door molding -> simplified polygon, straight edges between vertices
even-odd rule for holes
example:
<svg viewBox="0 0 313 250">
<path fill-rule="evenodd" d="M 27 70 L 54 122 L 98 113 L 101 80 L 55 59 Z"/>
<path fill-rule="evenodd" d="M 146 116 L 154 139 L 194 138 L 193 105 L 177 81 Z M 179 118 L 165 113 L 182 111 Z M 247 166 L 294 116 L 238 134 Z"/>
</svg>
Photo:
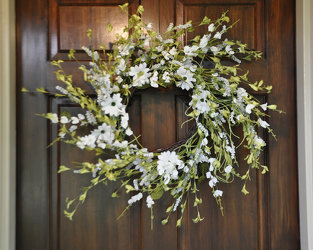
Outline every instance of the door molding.
<svg viewBox="0 0 313 250">
<path fill-rule="evenodd" d="M 0 5 L 0 114 L 0 198 L 1 202 L 0 211 L 0 250 L 11 250 L 15 249 L 15 186 L 16 179 L 15 170 L 16 166 L 15 145 L 16 120 L 15 115 L 15 72 L 16 68 L 15 59 L 15 5 L 13 0 L 1 0 Z M 310 14 L 313 10 L 313 1 L 309 0 L 296 0 L 296 47 L 297 57 L 296 61 L 297 69 L 297 90 L 298 132 L 299 195 L 301 248 L 305 250 L 313 250 L 313 238 L 309 236 L 313 234 L 313 139 L 313 58 L 313 23 L 313 18 Z"/>
<path fill-rule="evenodd" d="M 15 96 L 15 74 L 16 65 L 15 60 L 15 1 L 9 0 L 1 0 L 0 3 L 0 83 L 0 205 L 0 250 L 11 250 L 15 249 L 15 199 L 16 195 L 15 188 L 16 177 L 15 166 L 16 159 L 15 154 L 16 149 L 15 140 L 16 129 Z"/>
<path fill-rule="evenodd" d="M 299 188 L 300 231 L 301 249 L 313 250 L 313 241 L 312 237 L 313 233 L 313 148 L 313 71 L 313 52 L 312 48 L 313 44 L 313 18 L 311 14 L 313 10 L 313 1 L 309 0 L 296 0 L 296 52 L 297 56 L 296 60 L 297 80 L 297 111 L 298 133 L 298 166 Z"/>
</svg>

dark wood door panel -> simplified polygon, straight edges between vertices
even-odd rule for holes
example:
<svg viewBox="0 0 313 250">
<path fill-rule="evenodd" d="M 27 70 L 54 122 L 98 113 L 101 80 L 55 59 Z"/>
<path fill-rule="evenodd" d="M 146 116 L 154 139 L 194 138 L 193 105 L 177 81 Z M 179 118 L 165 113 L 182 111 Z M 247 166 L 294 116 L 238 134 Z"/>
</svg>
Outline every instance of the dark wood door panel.
<svg viewBox="0 0 313 250">
<path fill-rule="evenodd" d="M 250 47 L 265 52 L 263 58 L 259 62 L 244 63 L 243 68 L 250 71 L 250 79 L 255 80 L 263 79 L 274 87 L 272 94 L 259 96 L 267 103 L 276 103 L 286 114 L 280 116 L 274 113 L 269 120 L 277 134 L 278 142 L 269 137 L 262 161 L 270 167 L 270 173 L 264 176 L 257 172 L 252 177 L 248 196 L 242 196 L 240 182 L 224 186 L 224 218 L 209 193 L 206 182 L 200 185 L 203 203 L 200 208 L 205 220 L 199 224 L 194 224 L 191 219 L 195 217 L 191 196 L 181 229 L 176 227 L 175 214 L 165 227 L 160 224 L 169 202 L 165 196 L 154 209 L 154 230 L 150 231 L 150 213 L 144 202 L 136 204 L 119 221 L 115 220 L 127 203 L 127 195 L 115 200 L 109 196 L 116 186 L 99 187 L 91 192 L 83 207 L 79 209 L 72 223 L 63 216 L 64 199 L 78 194 L 80 185 L 87 180 L 82 176 L 69 173 L 57 174 L 57 167 L 61 164 L 71 165 L 75 161 L 93 160 L 93 156 L 67 145 L 59 144 L 51 148 L 45 148 L 56 134 L 56 128 L 34 114 L 67 110 L 74 113 L 79 112 L 79 108 L 63 99 L 53 99 L 42 96 L 17 94 L 18 159 L 17 182 L 17 249 L 43 250 L 86 249 L 162 249 L 166 250 L 223 249 L 260 249 L 299 249 L 297 176 L 294 50 L 294 0 L 220 0 L 142 0 L 145 10 L 143 18 L 146 22 L 152 22 L 155 29 L 161 33 L 165 31 L 169 23 L 181 24 L 190 19 L 196 24 L 206 15 L 214 20 L 224 11 L 228 10 L 232 21 L 240 19 L 228 36 L 246 42 Z M 55 69 L 50 64 L 52 59 L 65 59 L 63 65 L 67 73 L 72 75 L 76 84 L 92 94 L 92 88 L 84 83 L 82 74 L 77 72 L 77 63 L 67 61 L 67 51 L 72 48 L 78 49 L 83 45 L 96 47 L 105 42 L 107 48 L 114 37 L 105 33 L 107 22 L 122 27 L 127 21 L 127 15 L 118 14 L 118 5 L 127 2 L 123 0 L 31 0 L 27 1 L 17 0 L 17 84 L 30 89 L 41 87 L 54 91 L 57 83 L 54 73 Z M 150 89 L 136 92 L 128 109 L 131 127 L 137 135 L 141 134 L 140 142 L 151 150 L 167 147 L 184 138 L 193 124 L 180 125 L 186 120 L 185 114 L 189 94 L 175 89 Z M 140 1 L 130 1 L 128 14 L 133 14 Z M 94 38 L 91 43 L 85 35 L 88 28 L 93 28 Z M 202 34 L 205 30 L 197 29 L 193 35 Z M 78 58 L 85 60 L 83 53 L 78 50 Z M 242 157 L 239 162 L 245 164 Z"/>
</svg>

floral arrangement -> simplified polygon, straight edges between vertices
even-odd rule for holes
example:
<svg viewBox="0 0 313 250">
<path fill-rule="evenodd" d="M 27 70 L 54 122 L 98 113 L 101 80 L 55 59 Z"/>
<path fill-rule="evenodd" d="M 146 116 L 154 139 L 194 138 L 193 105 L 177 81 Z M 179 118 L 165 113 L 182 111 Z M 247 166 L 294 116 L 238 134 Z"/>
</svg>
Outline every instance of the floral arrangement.
<svg viewBox="0 0 313 250">
<path fill-rule="evenodd" d="M 67 200 L 66 216 L 71 219 L 79 205 L 84 202 L 89 191 L 100 183 L 119 181 L 126 192 L 132 195 L 128 201 L 125 211 L 136 202 L 144 200 L 151 213 L 155 203 L 166 192 L 172 197 L 172 201 L 161 224 L 166 224 L 171 213 L 181 209 L 181 216 L 177 221 L 177 227 L 182 224 L 182 216 L 188 199 L 193 203 L 198 212 L 194 222 L 202 221 L 198 207 L 202 200 L 198 192 L 198 186 L 201 181 L 208 183 L 208 188 L 223 213 L 222 201 L 223 191 L 219 186 L 219 182 L 229 184 L 237 178 L 243 182 L 242 192 L 247 195 L 246 183 L 250 178 L 251 169 L 261 169 L 263 174 L 269 170 L 259 162 L 260 153 L 266 144 L 257 132 L 259 127 L 264 128 L 274 136 L 270 126 L 266 121 L 267 109 L 277 110 L 275 105 L 262 104 L 245 89 L 250 89 L 254 92 L 262 91 L 270 92 L 272 86 L 264 86 L 263 81 L 249 82 L 247 77 L 248 72 L 243 73 L 239 67 L 242 60 L 260 59 L 262 53 L 249 50 L 245 44 L 225 38 L 227 31 L 234 25 L 228 25 L 230 20 L 226 12 L 218 20 L 212 21 L 206 16 L 200 24 L 193 25 L 191 20 L 183 25 L 174 26 L 170 24 L 165 34 L 161 35 L 153 30 L 151 24 L 145 24 L 141 18 L 143 7 L 139 6 L 137 13 L 131 16 L 122 34 L 118 34 L 109 54 L 103 47 L 101 52 L 85 47 L 81 48 L 90 56 L 89 65 L 79 65 L 85 81 L 93 87 L 96 97 L 89 96 L 80 88 L 73 85 L 71 75 L 66 75 L 61 66 L 61 60 L 51 63 L 58 67 L 56 78 L 65 84 L 55 88 L 60 92 L 54 96 L 67 98 L 81 106 L 83 112 L 77 115 L 47 113 L 42 116 L 60 125 L 58 136 L 56 140 L 75 145 L 82 150 L 93 151 L 98 157 L 98 162 L 82 162 L 73 173 L 90 175 L 90 185 L 82 188 L 81 195 L 71 200 Z M 174 86 L 189 92 L 191 100 L 186 115 L 197 125 L 194 133 L 181 144 L 171 150 L 159 152 L 150 152 L 139 143 L 138 135 L 134 135 L 129 123 L 129 114 L 125 111 L 135 89 L 150 88 L 166 88 Z M 206 26 L 207 32 L 202 36 L 197 36 L 184 44 L 185 36 L 199 26 Z M 245 158 L 246 164 L 239 166 L 236 153 L 238 147 L 245 147 L 247 154 Z M 69 60 L 76 60 L 75 51 L 71 50 L 69 54 Z M 109 151 L 116 155 L 108 160 L 103 156 Z M 60 166 L 59 172 L 74 169 L 67 166 Z M 83 135 L 77 133 L 77 128 L 85 127 Z M 240 129 L 242 136 L 235 134 L 234 128 Z M 119 197 L 119 192 L 115 191 L 111 197 Z M 115 28 L 108 24 L 109 31 Z M 206 67 L 204 62 L 209 62 L 210 67 Z M 127 4 L 120 7 L 125 11 Z M 92 37 L 90 30 L 87 36 Z"/>
</svg>

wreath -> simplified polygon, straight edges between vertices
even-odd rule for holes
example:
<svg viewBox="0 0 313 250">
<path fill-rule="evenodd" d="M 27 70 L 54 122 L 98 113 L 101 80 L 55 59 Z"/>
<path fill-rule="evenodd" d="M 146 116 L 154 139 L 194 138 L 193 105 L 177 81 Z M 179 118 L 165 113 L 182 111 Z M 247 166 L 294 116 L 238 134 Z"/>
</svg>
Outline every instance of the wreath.
<svg viewBox="0 0 313 250">
<path fill-rule="evenodd" d="M 59 172 L 72 170 L 77 174 L 86 174 L 90 176 L 90 185 L 83 187 L 80 195 L 73 199 L 67 201 L 67 209 L 63 212 L 71 220 L 79 205 L 84 203 L 89 191 L 97 184 L 120 181 L 120 189 L 111 195 L 118 198 L 121 188 L 131 195 L 123 213 L 134 203 L 143 200 L 152 211 L 154 204 L 167 192 L 172 198 L 171 204 L 166 210 L 166 215 L 161 224 L 166 224 L 171 213 L 179 209 L 181 217 L 177 218 L 177 226 L 181 225 L 183 215 L 188 199 L 193 199 L 197 214 L 193 221 L 198 222 L 202 220 L 198 207 L 203 201 L 198 192 L 199 182 L 206 182 L 223 214 L 222 200 L 223 192 L 220 187 L 220 183 L 230 184 L 236 179 L 243 181 L 242 192 L 247 195 L 246 183 L 250 178 L 250 169 L 261 169 L 263 175 L 269 168 L 260 163 L 260 154 L 266 144 L 257 131 L 263 128 L 275 137 L 267 121 L 267 109 L 277 110 L 276 106 L 260 102 L 251 94 L 260 91 L 269 93 L 272 87 L 263 85 L 263 80 L 252 83 L 247 78 L 248 72 L 243 72 L 239 67 L 243 59 L 247 61 L 261 58 L 261 53 L 248 49 L 246 44 L 225 38 L 226 33 L 234 24 L 229 25 L 229 18 L 225 12 L 219 19 L 212 21 L 206 16 L 200 24 L 194 25 L 190 21 L 182 25 L 175 26 L 171 23 L 163 35 L 154 31 L 151 24 L 144 23 L 141 18 L 143 7 L 139 6 L 136 13 L 130 17 L 122 34 L 118 34 L 111 50 L 107 52 L 103 46 L 98 50 L 82 47 L 90 58 L 89 65 L 80 65 L 78 69 L 82 71 L 85 81 L 94 88 L 95 96 L 90 96 L 82 89 L 73 85 L 72 76 L 65 73 L 61 67 L 62 60 L 51 62 L 57 67 L 56 76 L 64 85 L 55 87 L 59 92 L 53 95 L 57 97 L 66 97 L 81 106 L 83 112 L 75 116 L 66 113 L 59 115 L 51 112 L 41 115 L 59 125 L 58 135 L 55 141 L 62 141 L 76 146 L 82 150 L 92 151 L 98 158 L 97 162 L 83 162 L 74 167 L 60 166 Z M 194 125 L 193 133 L 182 142 L 169 149 L 151 153 L 139 143 L 139 135 L 135 135 L 129 125 L 129 116 L 126 109 L 132 97 L 134 90 L 148 88 L 167 88 L 173 85 L 190 93 L 190 100 L 186 115 Z M 186 35 L 202 25 L 208 31 L 202 36 L 197 36 L 191 40 L 184 42 Z M 245 164 L 238 165 L 236 152 L 240 146 L 246 148 Z M 74 50 L 69 50 L 69 60 L 76 60 Z M 114 157 L 105 158 L 108 152 L 113 152 Z M 77 130 L 83 127 L 85 132 L 82 136 Z M 87 35 L 92 40 L 92 32 L 88 29 Z M 127 4 L 119 7 L 126 12 Z M 110 31 L 115 28 L 108 24 L 107 29 Z M 36 91 L 47 93 L 42 88 Z"/>
</svg>

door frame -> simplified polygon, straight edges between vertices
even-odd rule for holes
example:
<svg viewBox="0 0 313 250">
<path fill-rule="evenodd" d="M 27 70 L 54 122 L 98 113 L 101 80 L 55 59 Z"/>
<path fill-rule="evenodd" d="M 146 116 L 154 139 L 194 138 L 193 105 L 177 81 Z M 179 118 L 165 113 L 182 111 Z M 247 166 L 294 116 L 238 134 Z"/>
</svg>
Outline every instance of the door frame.
<svg viewBox="0 0 313 250">
<path fill-rule="evenodd" d="M 16 92 L 15 87 L 16 83 L 15 22 L 15 1 L 9 0 L 0 0 L 0 46 L 0 199 L 1 203 L 0 210 L 0 250 L 15 250 L 15 232 L 16 162 L 16 104 Z M 313 234 L 313 123 L 313 26 L 313 0 L 296 0 L 296 45 L 297 95 L 298 157 L 299 197 L 300 225 L 301 249 L 306 250 L 313 250 L 313 238 L 309 236 Z"/>
<path fill-rule="evenodd" d="M 313 17 L 311 14 L 313 10 L 313 0 L 296 0 L 296 59 L 297 81 L 297 123 L 298 131 L 297 135 L 298 141 L 298 167 L 299 189 L 300 232 L 301 244 L 301 249 L 313 250 L 313 184 L 313 122 L 313 60 Z"/>
<path fill-rule="evenodd" d="M 15 222 L 16 212 L 15 214 L 16 186 L 16 135 L 16 108 L 15 99 L 16 93 L 15 88 L 16 82 L 15 78 L 16 74 L 15 31 L 15 1 L 9 0 L 0 0 L 0 84 L 0 205 L 0 250 L 11 250 L 15 249 Z"/>
</svg>

